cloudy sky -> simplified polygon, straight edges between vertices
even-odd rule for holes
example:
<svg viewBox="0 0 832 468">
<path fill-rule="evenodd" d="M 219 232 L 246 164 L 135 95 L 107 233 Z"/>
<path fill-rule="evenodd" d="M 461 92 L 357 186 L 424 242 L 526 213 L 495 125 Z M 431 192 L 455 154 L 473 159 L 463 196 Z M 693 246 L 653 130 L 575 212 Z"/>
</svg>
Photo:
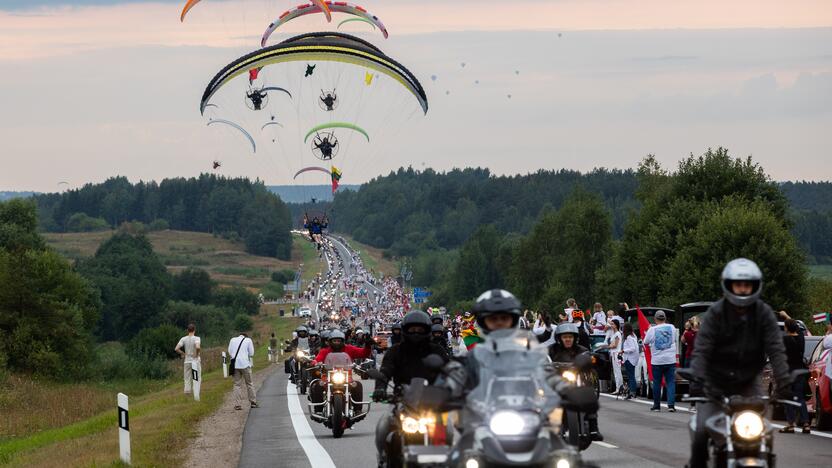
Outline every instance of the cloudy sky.
<svg viewBox="0 0 832 468">
<path fill-rule="evenodd" d="M 352 155 L 344 183 L 358 183 L 403 165 L 441 169 L 485 165 L 497 173 L 523 173 L 543 168 L 632 167 L 649 152 L 671 167 L 683 156 L 725 145 L 737 156 L 753 155 L 777 180 L 832 180 L 832 2 L 824 0 L 697 0 L 358 0 L 383 20 L 391 36 L 386 40 L 371 31 L 357 33 L 409 67 L 424 84 L 432 107 L 426 117 L 409 118 L 371 161 Z M 297 0 L 203 0 L 181 24 L 178 17 L 184 0 L 0 0 L 0 190 L 54 190 L 60 180 L 76 186 L 123 174 L 133 180 L 195 175 L 210 169 L 211 159 L 223 160 L 223 174 L 257 177 L 271 184 L 289 183 L 293 172 L 276 158 L 265 164 L 233 141 L 225 146 L 206 136 L 205 121 L 198 111 L 199 96 L 210 78 L 225 64 L 256 47 L 264 27 Z M 306 31 L 332 27 L 316 16 L 291 22 L 273 41 Z"/>
</svg>

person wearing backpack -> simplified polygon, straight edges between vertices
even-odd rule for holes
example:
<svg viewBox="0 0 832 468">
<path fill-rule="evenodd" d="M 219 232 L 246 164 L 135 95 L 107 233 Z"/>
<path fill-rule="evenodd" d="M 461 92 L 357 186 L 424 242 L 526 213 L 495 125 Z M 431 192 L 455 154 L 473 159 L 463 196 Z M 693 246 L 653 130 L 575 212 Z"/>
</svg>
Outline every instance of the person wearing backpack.
<svg viewBox="0 0 832 468">
<path fill-rule="evenodd" d="M 644 345 L 651 347 L 651 360 L 653 387 L 653 405 L 649 410 L 654 411 L 660 411 L 662 379 L 664 380 L 667 388 L 667 403 L 669 412 L 675 412 L 675 374 L 677 350 L 678 331 L 673 325 L 666 323 L 667 318 L 664 311 L 660 310 L 654 314 L 655 325 L 650 327 L 647 331 L 643 341 Z"/>
<path fill-rule="evenodd" d="M 245 382 L 248 399 L 252 408 L 258 407 L 256 399 L 256 394 L 253 386 L 251 369 L 252 365 L 252 359 L 254 355 L 254 349 L 252 340 L 243 332 L 238 336 L 231 339 L 228 348 L 228 352 L 231 357 L 229 369 L 229 373 L 233 375 L 235 400 L 236 401 L 235 410 L 241 410 L 243 399 L 243 382 Z"/>
</svg>

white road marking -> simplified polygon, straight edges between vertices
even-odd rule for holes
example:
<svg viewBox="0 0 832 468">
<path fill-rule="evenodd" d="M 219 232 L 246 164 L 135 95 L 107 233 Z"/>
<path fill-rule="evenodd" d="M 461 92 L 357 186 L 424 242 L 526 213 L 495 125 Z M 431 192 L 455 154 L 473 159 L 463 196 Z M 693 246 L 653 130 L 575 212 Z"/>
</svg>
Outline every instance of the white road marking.
<svg viewBox="0 0 832 468">
<path fill-rule="evenodd" d="M 618 447 L 612 444 L 601 441 L 596 441 L 593 443 L 602 447 L 613 449 L 617 449 Z"/>
<path fill-rule="evenodd" d="M 308 422 L 300 403 L 296 387 L 292 382 L 287 382 L 287 393 L 288 407 L 292 422 L 297 438 L 311 465 L 316 468 L 335 468 L 335 464 L 330 456 L 317 440 Z"/>
<path fill-rule="evenodd" d="M 813 429 L 810 434 L 814 436 L 830 439 L 832 439 L 832 434 L 825 432 L 818 431 Z M 621 401 L 637 403 L 652 406 L 652 401 L 650 401 L 639 399 L 633 399 L 629 400 L 621 400 Z M 683 407 L 676 405 L 676 411 L 692 413 L 691 408 Z M 786 426 L 774 422 L 770 422 L 773 427 L 777 429 L 780 429 Z M 613 395 L 602 393 L 600 395 L 610 399 L 615 399 L 617 398 Z M 667 405 L 662 403 L 662 408 L 666 409 Z"/>
</svg>

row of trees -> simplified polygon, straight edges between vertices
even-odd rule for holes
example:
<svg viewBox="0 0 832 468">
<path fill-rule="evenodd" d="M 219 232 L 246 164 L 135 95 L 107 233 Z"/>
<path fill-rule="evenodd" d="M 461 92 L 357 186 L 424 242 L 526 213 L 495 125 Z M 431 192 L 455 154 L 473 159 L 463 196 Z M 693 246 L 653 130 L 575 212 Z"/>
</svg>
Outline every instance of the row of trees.
<svg viewBox="0 0 832 468">
<path fill-rule="evenodd" d="M 482 226 L 456 251 L 428 251 L 413 258 L 414 284 L 430 286 L 435 290 L 432 303 L 464 305 L 483 290 L 494 286 L 510 288 L 529 306 L 541 310 L 558 309 L 568 296 L 576 298 L 580 304 L 624 302 L 674 307 L 689 301 L 713 299 L 721 295 L 718 278 L 726 261 L 739 256 L 753 258 L 766 274 L 765 298 L 776 307 L 806 314 L 808 304 L 806 284 L 805 257 L 791 232 L 787 198 L 752 159 L 733 159 L 723 148 L 683 160 L 674 173 L 664 169 L 650 156 L 638 166 L 636 199 L 642 209 L 630 211 L 620 239 L 613 239 L 613 219 L 601 194 L 576 186 L 558 210 L 546 208 L 527 234 L 503 233 L 493 225 Z"/>
<path fill-rule="evenodd" d="M 205 174 L 197 178 L 164 179 L 160 184 L 155 182 L 131 184 L 125 177 L 114 177 L 100 184 L 88 184 L 79 189 L 60 194 L 50 194 L 35 196 L 39 209 L 41 229 L 52 232 L 87 231 L 120 226 L 124 222 L 137 221 L 150 225 L 152 229 L 168 228 L 189 231 L 206 232 L 243 239 L 249 253 L 288 259 L 291 253 L 291 215 L 285 204 L 261 183 L 242 178 L 226 178 Z"/>
<path fill-rule="evenodd" d="M 259 298 L 243 288 L 218 288 L 206 271 L 190 269 L 175 275 L 170 275 L 145 236 L 119 232 L 101 245 L 93 257 L 81 260 L 73 268 L 67 260 L 47 246 L 37 231 L 37 213 L 34 201 L 18 199 L 0 204 L 0 368 L 39 374 L 53 378 L 116 377 L 163 377 L 171 370 L 164 359 L 171 357 L 173 347 L 189 322 L 198 322 L 205 347 L 224 342 L 231 333 L 252 326 L 250 317 L 259 310 Z M 114 342 L 107 346 L 98 346 L 105 342 Z"/>
<path fill-rule="evenodd" d="M 316 214 L 328 212 L 334 229 L 348 233 L 361 242 L 385 249 L 393 256 L 413 256 L 426 250 L 457 250 L 482 224 L 491 224 L 501 233 L 529 233 L 545 212 L 561 207 L 576 185 L 599 196 L 611 220 L 612 238 L 623 238 L 630 211 L 638 211 L 645 197 L 637 192 L 644 178 L 638 172 L 600 169 L 584 174 L 574 171 L 539 171 L 532 174 L 512 176 L 494 176 L 486 169 L 459 169 L 441 174 L 429 169 L 420 172 L 409 168 L 370 181 L 358 191 L 339 192 L 332 204 L 325 203 L 292 205 L 295 220 L 300 220 L 304 213 Z M 832 236 L 828 235 L 832 226 L 832 183 L 788 182 L 778 185 L 786 198 L 780 197 L 780 203 L 791 202 L 779 208 L 789 210 L 791 219 L 789 225 L 811 262 L 832 264 Z M 722 183 L 733 183 L 720 179 L 700 189 L 723 191 Z M 690 180 L 679 191 L 695 188 L 698 181 Z M 768 190 L 777 191 L 778 184 L 768 183 Z M 691 173 L 692 179 L 705 173 Z M 743 190 L 741 186 L 730 190 Z"/>
</svg>

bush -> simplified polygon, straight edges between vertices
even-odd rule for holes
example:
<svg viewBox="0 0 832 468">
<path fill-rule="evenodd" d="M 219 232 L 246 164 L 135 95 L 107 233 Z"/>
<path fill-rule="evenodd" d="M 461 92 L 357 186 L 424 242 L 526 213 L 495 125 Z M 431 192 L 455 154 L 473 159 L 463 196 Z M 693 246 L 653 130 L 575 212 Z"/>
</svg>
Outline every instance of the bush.
<svg viewBox="0 0 832 468">
<path fill-rule="evenodd" d="M 149 231 L 159 231 L 168 230 L 170 227 L 168 221 L 164 219 L 158 218 L 152 221 L 148 226 Z"/>
<path fill-rule="evenodd" d="M 204 348 L 208 342 L 222 343 L 232 332 L 231 322 L 234 314 L 231 310 L 209 305 L 196 305 L 189 302 L 172 302 L 167 304 L 164 314 L 165 320 L 184 332 L 189 323 L 194 323 L 196 327 L 196 334 L 202 338 Z"/>
<path fill-rule="evenodd" d="M 214 283 L 206 271 L 199 269 L 188 268 L 177 275 L 173 276 L 172 286 L 173 292 L 173 299 L 181 301 L 188 301 L 197 304 L 208 304 L 211 300 Z"/>
<path fill-rule="evenodd" d="M 127 343 L 127 353 L 131 358 L 154 357 L 173 358 L 178 355 L 173 349 L 184 332 L 172 324 L 164 324 L 153 328 L 147 328 L 142 330 L 133 338 Z"/>
<path fill-rule="evenodd" d="M 243 332 L 250 331 L 253 326 L 253 321 L 250 316 L 243 314 L 238 314 L 234 320 L 234 327 L 236 331 Z"/>
<path fill-rule="evenodd" d="M 66 232 L 90 232 L 101 231 L 110 229 L 110 227 L 106 220 L 99 218 L 90 217 L 85 213 L 75 213 L 67 219 L 66 228 Z"/>
<path fill-rule="evenodd" d="M 276 271 L 271 274 L 271 280 L 276 283 L 285 284 L 293 280 L 295 276 L 295 271 L 290 269 L 283 269 L 285 270 Z"/>
<path fill-rule="evenodd" d="M 213 294 L 212 303 L 217 306 L 232 309 L 234 314 L 243 312 L 249 315 L 254 315 L 258 313 L 260 305 L 258 297 L 244 288 L 240 287 L 232 287 L 228 288 L 220 289 Z"/>
<path fill-rule="evenodd" d="M 171 367 L 169 362 L 160 356 L 128 356 L 120 343 L 109 343 L 98 349 L 97 356 L 98 360 L 97 367 L 97 376 L 104 380 L 144 378 L 161 380 L 171 375 Z"/>
<path fill-rule="evenodd" d="M 270 282 L 264 286 L 260 289 L 260 293 L 267 299 L 273 299 L 282 298 L 285 292 L 282 283 Z"/>
</svg>

